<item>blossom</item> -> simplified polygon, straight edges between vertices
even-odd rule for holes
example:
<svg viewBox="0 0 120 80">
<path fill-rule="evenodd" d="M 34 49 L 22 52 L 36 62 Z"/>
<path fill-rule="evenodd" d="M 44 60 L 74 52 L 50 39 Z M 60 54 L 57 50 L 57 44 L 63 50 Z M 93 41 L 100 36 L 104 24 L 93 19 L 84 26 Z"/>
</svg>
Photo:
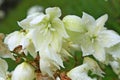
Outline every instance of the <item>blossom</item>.
<svg viewBox="0 0 120 80">
<path fill-rule="evenodd" d="M 61 67 L 65 67 L 63 65 L 63 61 L 62 56 L 65 56 L 60 54 L 62 48 L 63 40 L 64 39 L 68 38 L 69 37 L 64 27 L 64 25 L 61 19 L 60 18 L 61 14 L 61 10 L 57 7 L 52 7 L 54 8 L 48 8 L 45 10 L 45 14 L 43 13 L 37 12 L 27 16 L 27 18 L 19 22 L 18 21 L 19 26 L 20 26 L 25 30 L 29 31 L 31 35 L 30 36 L 31 42 L 32 40 L 34 47 L 35 45 L 35 51 L 38 52 L 39 52 L 40 58 L 40 68 L 43 74 L 47 74 L 52 77 L 54 72 L 58 69 L 60 69 L 60 65 Z"/>
<path fill-rule="evenodd" d="M 6 80 L 7 76 L 8 65 L 6 61 L 0 58 L 0 80 Z"/>
<path fill-rule="evenodd" d="M 61 39 L 63 38 L 67 38 L 68 36 L 65 30 L 63 22 L 58 18 L 61 16 L 61 11 L 58 7 L 54 7 L 52 8 L 47 8 L 45 12 L 46 12 L 46 14 L 42 13 L 34 13 L 28 16 L 27 17 L 27 18 L 18 23 L 23 29 L 32 30 L 33 34 L 32 36 L 32 40 L 35 46 L 36 51 L 38 51 L 43 50 L 46 46 L 51 45 L 55 45 L 51 43 L 53 42 L 51 41 L 59 42 L 55 44 L 58 45 L 55 47 L 59 50 L 61 47 Z"/>
<path fill-rule="evenodd" d="M 102 16 L 96 20 L 91 16 L 85 13 L 84 12 L 82 18 L 78 18 L 77 16 L 69 15 L 63 18 L 63 23 L 64 21 L 65 26 L 69 31 L 68 30 L 70 37 L 71 35 L 71 40 L 72 40 L 77 43 L 80 44 L 81 49 L 83 53 L 83 56 L 92 55 L 98 60 L 102 62 L 106 61 L 105 60 L 105 48 L 109 48 L 120 42 L 120 37 L 115 31 L 111 30 L 107 30 L 104 26 L 106 21 L 107 21 L 108 15 L 106 14 Z M 71 20 L 73 24 L 70 23 L 70 26 L 69 23 Z"/>
<path fill-rule="evenodd" d="M 98 80 L 96 78 L 92 78 L 88 76 L 88 72 L 90 69 L 92 73 L 93 71 L 93 74 L 96 74 L 102 77 L 104 76 L 102 74 L 104 73 L 100 68 L 96 62 L 92 59 L 88 57 L 85 57 L 84 60 L 83 64 L 79 66 L 74 68 L 67 73 L 67 76 L 71 78 L 73 80 Z"/>
<path fill-rule="evenodd" d="M 31 65 L 26 62 L 22 62 L 24 63 L 19 64 L 15 69 L 12 74 L 12 76 L 11 80 L 33 80 L 35 77 L 35 73 L 34 69 Z"/>
<path fill-rule="evenodd" d="M 8 45 L 8 49 L 9 47 L 10 51 L 14 51 L 17 47 L 22 46 L 22 51 L 21 49 L 19 53 L 23 52 L 27 55 L 28 52 L 35 58 L 37 54 L 35 51 L 34 45 L 33 44 L 30 38 L 30 33 L 28 34 L 27 32 L 23 31 L 13 31 L 15 32 L 8 34 L 10 35 L 7 35 L 4 41 L 4 43 Z"/>
</svg>

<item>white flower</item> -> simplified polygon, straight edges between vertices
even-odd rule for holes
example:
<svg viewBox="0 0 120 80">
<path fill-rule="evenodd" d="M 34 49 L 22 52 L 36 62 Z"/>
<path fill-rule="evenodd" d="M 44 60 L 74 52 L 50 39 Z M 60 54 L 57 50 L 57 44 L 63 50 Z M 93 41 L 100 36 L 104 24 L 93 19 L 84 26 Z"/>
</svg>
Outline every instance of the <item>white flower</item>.
<svg viewBox="0 0 120 80">
<path fill-rule="evenodd" d="M 7 74 L 8 66 L 6 61 L 0 58 L 0 80 L 6 80 Z"/>
<path fill-rule="evenodd" d="M 11 80 L 34 80 L 35 76 L 35 72 L 33 67 L 29 64 L 25 62 L 24 62 L 20 64 L 15 68 L 15 69 L 12 74 L 12 76 Z"/>
<path fill-rule="evenodd" d="M 84 63 L 81 65 L 72 69 L 72 70 L 67 73 L 67 76 L 71 78 L 73 80 L 98 80 L 96 78 L 92 78 L 88 76 L 88 71 L 91 70 L 92 72 L 92 74 L 96 74 L 100 76 L 102 76 L 103 72 L 102 71 L 99 67 L 98 64 L 92 59 L 87 57 L 84 59 Z"/>
<path fill-rule="evenodd" d="M 30 34 L 31 36 L 30 32 L 28 33 L 24 31 L 16 31 L 12 33 L 11 33 L 8 35 L 7 36 L 4 41 L 8 46 L 10 50 L 11 51 L 15 51 L 13 50 L 19 46 L 22 46 L 22 48 L 21 52 L 24 52 L 27 56 L 28 51 L 33 57 L 36 57 L 37 53 L 36 54 L 34 46 L 30 38 L 31 37 Z"/>
<path fill-rule="evenodd" d="M 23 29 L 32 30 L 33 34 L 32 35 L 32 40 L 35 46 L 37 52 L 38 51 L 45 49 L 46 46 L 50 45 L 54 45 L 52 41 L 59 42 L 55 44 L 58 45 L 55 47 L 59 49 L 61 48 L 60 44 L 61 46 L 61 41 L 63 37 L 65 38 L 69 37 L 68 36 L 64 28 L 64 24 L 63 23 L 59 18 L 61 15 L 61 11 L 58 7 L 54 7 L 52 8 L 47 8 L 45 12 L 46 12 L 46 14 L 40 13 L 35 13 L 30 15 L 25 19 L 20 22 L 19 23 L 19 24 Z"/>
<path fill-rule="evenodd" d="M 67 27 L 70 36 L 71 36 L 71 40 L 73 40 L 81 45 L 82 53 L 83 51 L 83 56 L 92 55 L 98 60 L 102 62 L 106 61 L 105 60 L 105 48 L 109 48 L 114 45 L 120 42 L 120 36 L 115 32 L 111 30 L 107 30 L 104 26 L 105 23 L 108 17 L 107 14 L 106 14 L 102 16 L 96 20 L 91 16 L 85 13 L 84 12 L 82 18 L 74 17 L 71 15 L 68 16 L 63 19 L 65 25 L 67 25 L 64 27 Z M 70 20 L 70 18 L 73 24 L 70 26 L 68 22 L 71 22 L 66 20 Z M 73 32 L 75 33 L 70 32 L 69 31 L 75 31 Z M 77 22 L 77 26 L 76 24 Z M 71 30 L 72 29 L 74 30 Z M 77 40 L 74 40 L 75 39 Z"/>
<path fill-rule="evenodd" d="M 36 52 L 39 52 L 40 58 L 40 68 L 43 74 L 47 74 L 52 77 L 54 73 L 58 68 L 59 70 L 61 65 L 61 67 L 65 67 L 63 65 L 63 61 L 61 57 L 62 55 L 60 54 L 62 47 L 63 40 L 64 38 L 68 38 L 68 36 L 64 27 L 64 25 L 62 21 L 60 19 L 61 14 L 61 10 L 57 7 L 52 7 L 54 8 L 47 8 L 45 12 L 47 14 L 41 13 L 34 13 L 28 16 L 27 17 L 27 18 L 17 23 L 24 29 L 30 31 L 31 37 L 31 39 L 35 47 Z"/>
</svg>

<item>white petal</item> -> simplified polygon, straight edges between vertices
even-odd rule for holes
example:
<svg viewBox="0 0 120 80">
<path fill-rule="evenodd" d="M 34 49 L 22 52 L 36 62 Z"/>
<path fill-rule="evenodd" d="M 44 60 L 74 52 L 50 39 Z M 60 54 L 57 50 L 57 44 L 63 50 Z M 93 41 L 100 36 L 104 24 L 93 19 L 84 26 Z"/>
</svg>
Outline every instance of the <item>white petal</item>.
<svg viewBox="0 0 120 80">
<path fill-rule="evenodd" d="M 63 23 L 60 19 L 57 18 L 53 19 L 52 24 L 52 25 L 59 34 L 61 37 L 68 38 L 69 37 L 66 31 Z"/>
<path fill-rule="evenodd" d="M 8 46 L 11 51 L 13 51 L 16 47 L 20 45 L 21 39 L 23 39 L 23 34 L 21 32 L 17 31 L 16 31 L 12 33 L 7 36 L 4 41 Z"/>
<path fill-rule="evenodd" d="M 102 47 L 102 46 L 98 44 L 94 44 L 94 51 L 95 51 L 93 55 L 98 61 L 103 62 L 105 61 L 106 57 L 104 47 Z"/>
<path fill-rule="evenodd" d="M 33 67 L 29 64 L 25 62 L 24 62 L 20 64 L 15 68 L 14 72 L 13 70 L 12 78 L 10 79 L 15 80 L 33 80 L 35 77 L 35 72 Z"/>
<path fill-rule="evenodd" d="M 46 75 L 47 74 L 51 77 L 53 77 L 53 75 L 57 69 L 58 69 L 60 68 L 56 65 L 53 64 L 55 63 L 51 60 L 43 58 L 40 58 L 40 69 L 43 75 Z"/>
<path fill-rule="evenodd" d="M 101 32 L 99 37 L 100 43 L 102 43 L 103 46 L 108 48 L 111 47 L 120 42 L 120 36 L 115 32 L 111 30 L 105 30 Z"/>
<path fill-rule="evenodd" d="M 103 27 L 104 26 L 106 21 L 107 21 L 108 17 L 108 15 L 106 14 L 102 16 L 96 20 L 96 25 L 99 26 Z"/>
<path fill-rule="evenodd" d="M 33 19 L 40 15 L 43 15 L 43 13 L 36 13 L 32 14 L 28 16 L 27 17 L 27 18 L 19 22 L 18 21 L 18 25 L 24 29 L 34 28 L 33 27 L 35 26 L 31 26 L 30 23 Z"/>
<path fill-rule="evenodd" d="M 31 32 L 32 34 L 32 40 L 36 50 L 36 52 L 42 50 L 43 50 L 47 47 L 45 46 L 48 46 L 52 39 L 51 33 L 48 31 L 47 31 L 44 36 L 44 33 L 40 32 L 43 31 L 38 28 L 36 29 Z M 43 32 L 45 31 L 44 29 Z"/>
<path fill-rule="evenodd" d="M 107 53 L 111 54 L 113 58 L 117 60 L 118 59 L 120 59 L 120 43 L 119 43 L 115 45 L 114 46 L 107 49 Z"/>
<path fill-rule="evenodd" d="M 83 53 L 82 55 L 85 56 L 90 55 L 94 53 L 93 44 L 88 36 L 84 36 L 84 34 L 82 38 L 81 36 L 80 46 L 81 44 L 81 49 Z"/>
<path fill-rule="evenodd" d="M 79 66 L 74 68 L 70 71 L 67 73 L 67 76 L 73 80 L 95 80 L 97 79 L 93 79 L 89 77 L 87 72 L 88 72 L 89 69 L 88 68 L 87 70 L 88 66 L 87 64 L 83 64 Z"/>
<path fill-rule="evenodd" d="M 63 67 L 65 67 L 63 65 L 63 61 L 60 55 L 61 54 L 59 54 L 52 49 L 53 48 L 49 46 L 48 48 L 46 47 L 47 48 L 42 51 L 40 51 L 40 56 L 53 61 L 57 64 L 56 65 Z"/>
<path fill-rule="evenodd" d="M 90 15 L 84 12 L 83 11 L 82 21 L 84 24 L 85 25 L 93 25 L 95 23 L 95 19 Z"/>
<path fill-rule="evenodd" d="M 68 15 L 69 16 L 65 16 L 63 19 L 64 24 L 67 29 L 72 31 L 79 32 L 83 32 L 83 28 L 81 18 L 75 15 Z"/>
<path fill-rule="evenodd" d="M 34 19 L 30 21 L 30 25 L 40 24 L 41 21 L 42 23 L 43 19 L 47 16 L 43 14 L 40 14 L 40 15 L 34 18 L 32 18 Z"/>
<path fill-rule="evenodd" d="M 50 15 L 51 18 L 60 17 L 61 15 L 61 11 L 59 7 L 52 7 L 54 8 L 51 7 L 49 8 L 47 8 L 45 12 L 46 12 L 46 14 Z"/>
<path fill-rule="evenodd" d="M 53 32 L 52 35 L 53 36 L 52 39 L 51 44 L 50 42 L 52 49 L 53 47 L 54 51 L 59 52 L 61 51 L 62 45 L 62 39 L 57 33 Z"/>
</svg>

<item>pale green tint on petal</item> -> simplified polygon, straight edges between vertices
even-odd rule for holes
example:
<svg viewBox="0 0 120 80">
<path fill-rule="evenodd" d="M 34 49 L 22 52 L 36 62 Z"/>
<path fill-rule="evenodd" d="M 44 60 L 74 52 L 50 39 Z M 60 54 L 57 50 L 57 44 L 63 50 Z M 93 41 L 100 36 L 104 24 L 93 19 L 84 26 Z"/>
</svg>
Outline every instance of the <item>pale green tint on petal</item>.
<svg viewBox="0 0 120 80">
<path fill-rule="evenodd" d="M 3 78 L 5 80 L 6 79 L 6 75 L 8 68 L 7 62 L 4 60 L 0 58 L 0 78 Z"/>
<path fill-rule="evenodd" d="M 104 62 L 106 58 L 105 51 L 105 50 L 103 46 L 102 45 L 101 47 L 102 43 L 94 43 L 94 54 L 93 55 L 98 61 L 103 62 Z"/>
<path fill-rule="evenodd" d="M 59 53 L 61 51 L 62 45 L 62 39 L 57 33 L 53 32 L 52 33 L 52 41 L 50 42 L 51 46 L 53 49 L 55 51 Z"/>
<path fill-rule="evenodd" d="M 78 32 L 74 32 L 69 30 L 67 30 L 67 32 L 69 36 L 68 40 L 69 38 L 70 40 L 71 41 L 77 44 L 80 44 L 82 42 L 80 40 L 82 35 Z M 77 36 L 77 37 L 76 38 L 76 36 Z"/>
<path fill-rule="evenodd" d="M 12 74 L 12 76 L 11 80 L 34 80 L 35 76 L 35 71 L 33 67 L 34 66 L 32 66 L 29 64 L 25 62 L 24 62 L 20 64 L 15 68 L 15 69 Z"/>
<path fill-rule="evenodd" d="M 82 25 L 82 21 L 81 18 L 75 15 L 68 15 L 64 17 L 63 20 L 65 27 L 66 28 L 69 30 L 77 32 L 83 32 L 83 28 L 84 29 Z"/>
<path fill-rule="evenodd" d="M 102 16 L 96 20 L 96 25 L 99 27 L 104 27 L 106 20 L 107 22 L 108 16 L 107 14 L 106 14 Z"/>
<path fill-rule="evenodd" d="M 102 77 L 105 77 L 103 75 L 104 73 L 100 68 L 96 61 L 91 58 L 87 57 L 85 57 L 83 62 L 84 64 L 88 64 L 88 68 L 91 70 L 93 74 L 96 74 Z"/>
<path fill-rule="evenodd" d="M 46 12 L 46 14 L 50 15 L 51 20 L 52 19 L 58 17 L 62 16 L 61 15 L 61 11 L 59 7 L 49 7 L 51 8 L 47 8 L 45 12 Z"/>
<path fill-rule="evenodd" d="M 44 50 L 45 47 L 48 46 L 48 45 L 51 41 L 52 40 L 52 36 L 50 32 L 51 31 L 47 31 L 45 34 L 42 32 L 41 31 L 38 27 L 37 29 L 35 29 L 31 32 L 33 33 L 32 36 L 32 40 L 35 47 L 36 51 Z M 44 29 L 43 31 L 45 31 Z"/>
<path fill-rule="evenodd" d="M 52 23 L 51 23 L 54 28 L 61 37 L 68 38 L 69 37 L 66 31 L 63 23 L 59 18 L 56 18 L 52 20 Z"/>
<path fill-rule="evenodd" d="M 80 46 L 81 44 L 81 49 L 83 53 L 83 56 L 85 56 L 93 54 L 94 52 L 93 44 L 89 37 L 85 35 L 83 35 L 83 38 L 82 36 L 80 43 L 81 41 Z"/>
<path fill-rule="evenodd" d="M 98 39 L 100 42 L 98 43 L 102 43 L 103 46 L 108 48 L 111 47 L 120 42 L 120 36 L 115 32 L 111 30 L 106 30 L 102 31 L 99 35 L 100 35 Z"/>
<path fill-rule="evenodd" d="M 117 60 L 118 59 L 120 59 L 120 43 L 117 44 L 107 49 L 107 54 L 108 52 L 111 56 L 112 55 L 113 58 Z"/>
</svg>

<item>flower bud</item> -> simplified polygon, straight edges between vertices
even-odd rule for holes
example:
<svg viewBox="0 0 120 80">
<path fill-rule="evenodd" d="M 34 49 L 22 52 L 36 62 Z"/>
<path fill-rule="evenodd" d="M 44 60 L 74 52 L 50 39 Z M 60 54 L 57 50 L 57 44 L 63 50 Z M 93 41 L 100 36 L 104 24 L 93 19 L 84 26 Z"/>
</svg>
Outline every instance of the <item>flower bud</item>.
<svg viewBox="0 0 120 80">
<path fill-rule="evenodd" d="M 33 80 L 35 78 L 35 74 L 34 69 L 31 65 L 25 62 L 22 63 L 16 67 L 14 71 L 13 72 L 12 76 L 12 80 Z"/>
</svg>

